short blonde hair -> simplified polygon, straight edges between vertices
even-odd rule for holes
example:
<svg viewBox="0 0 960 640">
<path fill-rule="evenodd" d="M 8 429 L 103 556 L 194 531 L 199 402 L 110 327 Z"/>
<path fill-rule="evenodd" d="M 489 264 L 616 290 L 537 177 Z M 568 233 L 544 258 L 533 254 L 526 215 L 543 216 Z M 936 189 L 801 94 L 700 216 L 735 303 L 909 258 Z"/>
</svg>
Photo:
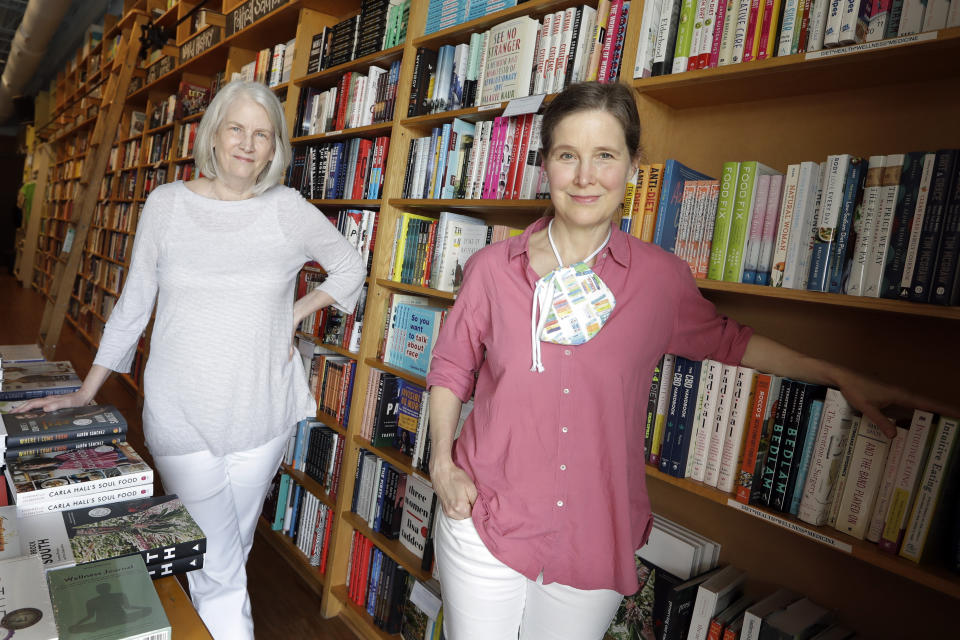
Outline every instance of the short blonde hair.
<svg viewBox="0 0 960 640">
<path fill-rule="evenodd" d="M 241 96 L 252 100 L 265 109 L 274 131 L 274 155 L 257 178 L 253 193 L 259 195 L 276 184 L 281 183 L 292 155 L 283 109 L 279 101 L 272 91 L 261 83 L 246 81 L 232 81 L 221 89 L 208 106 L 197 129 L 195 144 L 195 163 L 198 170 L 206 177 L 217 178 L 218 170 L 214 150 L 216 134 L 222 124 L 229 106 Z"/>
</svg>

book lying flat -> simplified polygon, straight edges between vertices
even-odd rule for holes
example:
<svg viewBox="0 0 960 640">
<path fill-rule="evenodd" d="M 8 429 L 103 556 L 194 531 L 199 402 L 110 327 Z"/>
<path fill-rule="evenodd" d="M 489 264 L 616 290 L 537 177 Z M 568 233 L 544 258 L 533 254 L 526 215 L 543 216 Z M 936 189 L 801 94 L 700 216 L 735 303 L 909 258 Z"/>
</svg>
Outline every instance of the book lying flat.
<svg viewBox="0 0 960 640">
<path fill-rule="evenodd" d="M 171 628 L 142 558 L 137 555 L 110 559 L 51 572 L 46 575 L 61 640 L 168 640 L 171 636 Z"/>
<path fill-rule="evenodd" d="M 27 556 L 0 561 L 0 591 L 3 595 L 3 630 L 9 633 L 8 638 L 15 636 L 17 640 L 56 640 L 58 636 L 51 599 L 46 586 L 40 560 L 37 556 Z"/>
<path fill-rule="evenodd" d="M 40 347 L 35 344 L 22 344 L 20 345 L 0 345 L 0 366 L 6 367 L 8 365 L 13 363 L 34 362 L 40 362 L 45 360 Z"/>
<path fill-rule="evenodd" d="M 66 360 L 56 362 L 38 362 L 18 363 L 3 367 L 3 378 L 0 382 L 0 400 L 21 400 L 46 396 L 70 393 L 80 388 L 82 382 L 74 370 L 71 363 Z"/>
<path fill-rule="evenodd" d="M 111 405 L 90 405 L 79 407 L 70 407 L 49 412 L 35 411 L 20 413 L 8 413 L 0 416 L 0 450 L 66 440 L 121 435 L 126 433 L 128 428 L 127 422 L 119 411 Z"/>
</svg>

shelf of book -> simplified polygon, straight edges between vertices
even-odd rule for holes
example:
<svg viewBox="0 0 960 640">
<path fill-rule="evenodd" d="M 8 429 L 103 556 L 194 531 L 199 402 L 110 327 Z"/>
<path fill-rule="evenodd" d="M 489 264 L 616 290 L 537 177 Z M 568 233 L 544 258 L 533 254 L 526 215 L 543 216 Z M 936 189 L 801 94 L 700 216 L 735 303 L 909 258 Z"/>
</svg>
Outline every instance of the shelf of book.
<svg viewBox="0 0 960 640">
<path fill-rule="evenodd" d="M 297 331 L 297 336 L 306 340 L 308 340 L 323 348 L 331 351 L 340 355 L 355 359 L 357 358 L 359 354 L 348 350 L 342 347 L 323 342 L 322 339 L 316 336 L 306 334 L 301 331 Z"/>
<path fill-rule="evenodd" d="M 827 305 L 900 314 L 911 316 L 919 316 L 952 320 L 960 320 L 960 307 L 948 307 L 881 298 L 877 298 L 791 289 L 776 287 L 698 279 L 697 286 L 704 291 L 771 299 L 804 302 L 820 305 Z"/>
<path fill-rule="evenodd" d="M 349 598 L 347 585 L 337 585 L 332 588 L 331 593 L 343 606 L 339 613 L 357 634 L 366 639 L 373 640 L 399 640 L 400 634 L 388 634 L 375 626 L 372 616 L 366 610 L 355 603 Z"/>
<path fill-rule="evenodd" d="M 296 145 L 309 143 L 331 141 L 355 137 L 376 136 L 390 133 L 392 129 L 393 123 L 391 122 L 373 124 L 360 127 L 344 129 L 322 133 L 305 136 L 295 137 L 291 139 L 291 144 Z"/>
<path fill-rule="evenodd" d="M 281 470 L 291 476 L 296 483 L 308 491 L 316 497 L 324 504 L 335 510 L 335 500 L 329 496 L 324 487 L 317 481 L 302 471 L 296 469 L 284 462 L 281 466 Z"/>
<path fill-rule="evenodd" d="M 378 285 L 391 290 L 400 291 L 448 301 L 454 301 L 457 293 L 453 292 L 442 291 L 422 286 L 403 283 L 381 278 L 376 281 Z"/>
<path fill-rule="evenodd" d="M 673 108 L 684 109 L 813 94 L 875 86 L 953 77 L 960 71 L 953 65 L 940 65 L 932 61 L 955 59 L 960 53 L 960 26 L 903 37 L 803 54 L 776 57 L 725 66 L 633 80 L 633 86 L 645 95 Z"/>
<path fill-rule="evenodd" d="M 402 58 L 405 45 L 398 45 L 354 60 L 309 74 L 295 80 L 293 84 L 300 87 L 318 87 L 332 86 L 337 83 L 343 73 L 354 71 L 364 71 L 371 66 L 387 66 L 393 62 Z"/>
<path fill-rule="evenodd" d="M 960 599 L 960 577 L 936 566 L 920 565 L 895 555 L 881 551 L 876 544 L 847 535 L 827 526 L 814 527 L 793 517 L 771 510 L 738 503 L 732 494 L 721 491 L 716 488 L 688 478 L 681 479 L 663 472 L 648 463 L 646 470 L 646 478 L 672 485 L 692 494 L 757 518 L 790 531 L 795 534 L 850 555 L 866 563 L 956 598 Z"/>
<path fill-rule="evenodd" d="M 320 207 L 359 208 L 379 208 L 381 204 L 381 200 L 359 199 L 310 199 L 310 203 Z"/>
<path fill-rule="evenodd" d="M 347 436 L 347 430 L 336 418 L 336 417 L 322 410 L 317 410 L 316 419 L 337 432 L 342 436 Z"/>
<path fill-rule="evenodd" d="M 424 581 L 430 578 L 430 572 L 420 569 L 421 559 L 412 553 L 397 540 L 390 539 L 377 532 L 371 530 L 364 519 L 358 515 L 349 511 L 344 511 L 342 515 L 345 522 L 351 527 L 372 541 L 381 550 L 417 578 Z"/>
<path fill-rule="evenodd" d="M 489 220 L 491 216 L 502 215 L 528 215 L 530 222 L 546 212 L 550 206 L 550 200 L 476 200 L 454 199 L 412 199 L 390 198 L 388 203 L 393 207 L 398 209 L 438 213 L 442 211 L 452 211 L 481 216 Z"/>
<path fill-rule="evenodd" d="M 286 560 L 288 564 L 304 582 L 318 597 L 322 595 L 325 580 L 325 576 L 315 567 L 310 566 L 307 559 L 289 537 L 278 531 L 274 531 L 266 520 L 261 517 L 257 523 L 257 533 Z"/>
</svg>

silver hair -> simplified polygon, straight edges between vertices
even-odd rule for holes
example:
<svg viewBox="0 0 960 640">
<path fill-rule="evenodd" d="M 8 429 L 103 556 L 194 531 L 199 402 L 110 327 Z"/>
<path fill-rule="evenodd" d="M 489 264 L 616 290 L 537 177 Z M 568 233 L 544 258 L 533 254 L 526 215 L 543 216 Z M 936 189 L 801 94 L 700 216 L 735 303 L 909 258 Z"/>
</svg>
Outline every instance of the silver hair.
<svg viewBox="0 0 960 640">
<path fill-rule="evenodd" d="M 271 90 L 261 83 L 246 81 L 233 81 L 222 87 L 208 106 L 197 129 L 194 154 L 196 167 L 205 176 L 211 178 L 217 177 L 218 171 L 214 150 L 216 134 L 222 124 L 229 106 L 238 98 L 243 97 L 249 98 L 265 109 L 274 131 L 274 155 L 257 178 L 253 191 L 254 195 L 259 195 L 276 184 L 281 183 L 292 155 L 283 109 L 278 99 Z"/>
</svg>

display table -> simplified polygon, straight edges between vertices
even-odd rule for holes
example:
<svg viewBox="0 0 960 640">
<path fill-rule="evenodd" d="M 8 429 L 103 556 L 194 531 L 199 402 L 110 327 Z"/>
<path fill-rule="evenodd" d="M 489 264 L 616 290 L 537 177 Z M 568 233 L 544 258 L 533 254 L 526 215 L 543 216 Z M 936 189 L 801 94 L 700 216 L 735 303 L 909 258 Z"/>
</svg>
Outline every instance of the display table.
<svg viewBox="0 0 960 640">
<path fill-rule="evenodd" d="M 152 581 L 154 585 L 172 629 L 172 636 L 177 640 L 212 640 L 212 638 L 176 577 L 170 576 Z"/>
</svg>

